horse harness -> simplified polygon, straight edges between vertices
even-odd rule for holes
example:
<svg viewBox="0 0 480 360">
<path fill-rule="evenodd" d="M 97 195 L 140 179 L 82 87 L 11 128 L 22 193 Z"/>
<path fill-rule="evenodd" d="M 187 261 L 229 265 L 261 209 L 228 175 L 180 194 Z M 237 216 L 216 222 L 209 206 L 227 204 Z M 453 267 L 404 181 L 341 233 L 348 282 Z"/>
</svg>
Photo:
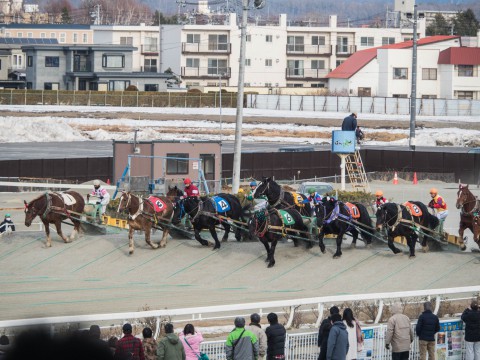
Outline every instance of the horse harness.
<svg viewBox="0 0 480 360">
<path fill-rule="evenodd" d="M 139 202 L 139 206 L 138 209 L 135 214 L 131 215 L 129 215 L 129 217 L 133 222 L 140 215 L 142 215 L 152 222 L 156 225 L 160 222 L 159 221 L 157 215 L 157 214 L 154 210 L 153 214 L 144 211 L 144 202 L 148 202 L 152 208 L 152 209 L 155 209 L 153 204 L 151 200 L 147 199 L 144 199 L 141 197 L 138 198 Z M 129 205 L 130 207 L 132 194 L 129 193 L 127 196 L 127 203 L 125 207 L 127 209 L 128 209 Z M 169 219 L 165 219 L 170 222 L 172 221 L 174 213 L 174 211 L 172 211 Z"/>
<path fill-rule="evenodd" d="M 66 206 L 65 202 L 62 196 L 59 194 L 55 192 L 46 192 L 44 193 L 45 199 L 45 207 L 43 211 L 43 214 L 41 215 L 42 219 L 46 219 L 49 213 L 53 212 L 58 214 L 67 216 L 69 218 L 71 217 L 70 213 Z M 52 197 L 54 196 L 62 202 L 63 206 L 64 207 L 53 206 L 52 203 Z M 34 206 L 33 208 L 36 210 L 37 214 L 41 211 L 41 209 L 37 210 Z M 34 200 L 40 199 L 40 197 L 36 199 Z"/>
</svg>

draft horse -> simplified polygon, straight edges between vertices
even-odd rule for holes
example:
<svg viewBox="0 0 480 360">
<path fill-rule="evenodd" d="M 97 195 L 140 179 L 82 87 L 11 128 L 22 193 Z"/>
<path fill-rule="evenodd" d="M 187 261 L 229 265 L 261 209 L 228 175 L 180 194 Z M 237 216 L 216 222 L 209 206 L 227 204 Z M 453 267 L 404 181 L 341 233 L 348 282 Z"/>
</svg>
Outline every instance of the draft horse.
<svg viewBox="0 0 480 360">
<path fill-rule="evenodd" d="M 285 228 L 297 230 L 302 232 L 296 233 L 292 233 L 297 237 L 304 237 L 310 244 L 307 227 L 304 223 L 301 215 L 296 209 L 285 209 L 281 210 L 273 208 L 266 208 L 255 211 L 249 220 L 248 224 L 249 228 L 249 232 L 251 236 L 257 236 L 264 246 L 267 252 L 266 262 L 268 262 L 268 268 L 275 266 L 275 260 L 274 256 L 277 243 L 283 237 L 288 235 L 284 230 Z M 297 246 L 297 239 L 293 239 L 295 246 Z"/>
<path fill-rule="evenodd" d="M 352 247 L 356 247 L 356 242 L 360 233 L 363 240 L 366 242 L 367 246 L 371 246 L 372 242 L 372 237 L 371 233 L 373 225 L 367 209 L 363 204 L 356 202 L 348 203 L 344 203 L 340 201 L 334 201 L 326 200 L 316 204 L 316 214 L 317 226 L 320 230 L 318 236 L 320 249 L 322 253 L 326 252 L 324 241 L 324 236 L 328 234 L 336 234 L 336 251 L 333 257 L 334 259 L 342 257 L 341 243 L 342 245 L 343 236 L 347 233 L 351 234 L 352 238 Z"/>
<path fill-rule="evenodd" d="M 124 211 L 128 211 L 129 237 L 129 254 L 134 254 L 134 243 L 133 238 L 134 230 L 139 230 L 144 231 L 146 243 L 153 249 L 166 246 L 169 232 L 169 224 L 172 223 L 175 207 L 171 200 L 165 196 L 151 196 L 145 199 L 138 197 L 130 192 L 122 192 L 117 212 L 119 213 Z M 163 232 L 162 238 L 158 245 L 152 242 L 150 238 L 152 228 L 160 228 Z"/>
<path fill-rule="evenodd" d="M 280 208 L 278 209 L 295 208 L 303 216 L 310 217 L 312 209 L 310 203 L 301 203 L 308 198 L 303 194 L 284 191 L 282 187 L 270 177 L 263 177 L 262 181 L 255 190 L 254 194 L 254 198 L 266 197 L 268 202 L 271 207 Z"/>
<path fill-rule="evenodd" d="M 200 231 L 205 228 L 209 230 L 211 235 L 215 242 L 213 250 L 220 249 L 220 244 L 215 227 L 221 223 L 225 231 L 222 242 L 227 241 L 231 226 L 225 218 L 229 218 L 236 221 L 244 221 L 242 208 L 238 198 L 233 195 L 224 193 L 216 194 L 213 198 L 207 197 L 188 197 L 178 200 L 175 216 L 177 222 L 185 215 L 189 216 L 194 230 L 195 238 L 202 246 L 209 246 L 209 242 L 201 237 Z M 237 241 L 241 241 L 241 229 L 235 226 L 235 237 Z"/>
<path fill-rule="evenodd" d="M 479 201 L 475 195 L 469 190 L 468 185 L 464 185 L 460 184 L 457 194 L 456 208 L 461 210 L 460 213 L 460 221 L 458 233 L 463 242 L 464 237 L 464 233 L 465 229 L 469 229 L 472 232 L 474 241 L 480 246 L 480 205 Z M 466 245 L 462 242 L 461 247 L 462 250 L 466 250 Z"/>
<path fill-rule="evenodd" d="M 421 244 L 424 251 L 428 251 L 427 241 L 428 234 L 433 235 L 434 229 L 438 227 L 439 223 L 438 218 L 430 213 L 426 205 L 417 201 L 409 201 L 404 205 L 393 203 L 387 203 L 382 205 L 377 209 L 376 216 L 376 227 L 379 232 L 385 226 L 388 239 L 388 246 L 395 255 L 403 252 L 394 245 L 394 238 L 399 236 L 406 238 L 409 249 L 409 258 L 415 258 L 415 247 L 418 237 L 415 227 L 417 224 L 422 226 L 421 232 L 426 232 L 427 236 L 423 236 Z"/>
<path fill-rule="evenodd" d="M 67 243 L 73 241 L 80 228 L 80 217 L 84 210 L 85 202 L 81 194 L 74 191 L 60 192 L 62 193 L 52 192 L 47 192 L 39 196 L 28 203 L 24 200 L 25 210 L 25 224 L 28 228 L 36 216 L 39 216 L 45 228 L 46 238 L 46 247 L 51 247 L 51 241 L 49 224 L 54 224 L 58 235 Z M 63 233 L 61 227 L 62 220 L 70 219 L 75 227 L 68 239 Z"/>
</svg>

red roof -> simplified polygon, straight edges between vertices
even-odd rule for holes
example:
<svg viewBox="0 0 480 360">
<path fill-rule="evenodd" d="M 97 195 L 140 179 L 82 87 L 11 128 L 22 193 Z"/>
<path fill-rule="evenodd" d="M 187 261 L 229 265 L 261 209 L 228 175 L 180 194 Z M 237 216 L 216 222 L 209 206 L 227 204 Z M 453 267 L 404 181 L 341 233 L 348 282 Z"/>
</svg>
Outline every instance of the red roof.
<svg viewBox="0 0 480 360">
<path fill-rule="evenodd" d="M 457 47 L 455 48 L 449 48 L 440 52 L 438 62 L 438 64 L 467 65 L 480 65 L 480 48 L 464 47 Z"/>
<path fill-rule="evenodd" d="M 333 78 L 348 79 L 377 57 L 377 49 L 403 49 L 413 47 L 413 40 L 409 41 L 403 42 L 359 51 L 353 54 L 340 65 L 326 76 L 328 78 Z M 420 46 L 459 38 L 459 36 L 442 36 L 432 36 L 423 38 L 418 40 L 417 46 Z"/>
</svg>

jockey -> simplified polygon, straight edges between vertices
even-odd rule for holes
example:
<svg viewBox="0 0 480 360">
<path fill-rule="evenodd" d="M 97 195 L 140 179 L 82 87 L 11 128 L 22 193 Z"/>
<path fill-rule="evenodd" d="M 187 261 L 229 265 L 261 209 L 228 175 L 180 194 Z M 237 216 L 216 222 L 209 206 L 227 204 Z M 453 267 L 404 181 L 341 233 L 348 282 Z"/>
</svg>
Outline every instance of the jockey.
<svg viewBox="0 0 480 360">
<path fill-rule="evenodd" d="M 199 189 L 192 183 L 191 179 L 187 178 L 184 181 L 185 188 L 184 189 L 184 195 L 180 198 L 193 197 L 199 197 L 200 195 Z"/>
<path fill-rule="evenodd" d="M 6 214 L 4 219 L 2 223 L 0 223 L 0 234 L 6 233 L 7 234 L 11 233 L 11 232 L 15 231 L 15 226 L 11 218 L 10 214 Z"/>
<path fill-rule="evenodd" d="M 383 191 L 379 190 L 377 190 L 375 194 L 376 198 L 376 205 L 377 209 L 382 205 L 386 203 L 388 203 L 388 201 L 383 195 Z"/>
<path fill-rule="evenodd" d="M 433 199 L 429 202 L 428 207 L 433 208 L 435 212 L 438 219 L 442 221 L 443 220 L 448 216 L 447 204 L 446 203 L 442 197 L 438 195 L 438 191 L 435 187 L 430 190 L 430 195 Z"/>
<path fill-rule="evenodd" d="M 309 203 L 311 204 L 312 212 L 311 216 L 314 216 L 315 214 L 315 206 L 322 201 L 322 197 L 316 192 L 315 188 L 309 188 L 307 191 L 309 195 L 308 194 L 307 198 L 302 201 L 302 203 Z"/>
<path fill-rule="evenodd" d="M 257 182 L 254 180 L 252 181 L 251 181 L 249 185 L 250 185 L 250 190 L 248 192 L 246 197 L 248 201 L 249 200 L 252 201 L 253 199 L 254 192 L 257 186 Z"/>
<path fill-rule="evenodd" d="M 332 195 L 328 195 L 330 196 L 324 196 L 321 201 L 324 203 L 329 201 L 330 202 L 333 204 L 338 200 Z"/>
<path fill-rule="evenodd" d="M 94 188 L 91 193 L 87 195 L 87 200 L 88 200 L 90 196 L 94 196 L 98 199 L 96 202 L 97 205 L 102 205 L 101 211 L 101 215 L 104 215 L 108 204 L 110 201 L 110 196 L 106 189 L 102 186 L 99 180 L 94 180 L 93 184 Z"/>
</svg>

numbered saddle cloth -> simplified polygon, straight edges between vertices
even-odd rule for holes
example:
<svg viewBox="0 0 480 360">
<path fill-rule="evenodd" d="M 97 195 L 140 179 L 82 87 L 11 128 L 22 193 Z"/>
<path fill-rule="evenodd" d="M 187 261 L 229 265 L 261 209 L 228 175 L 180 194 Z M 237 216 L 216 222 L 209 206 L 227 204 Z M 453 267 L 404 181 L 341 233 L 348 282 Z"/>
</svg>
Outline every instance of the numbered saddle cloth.
<svg viewBox="0 0 480 360">
<path fill-rule="evenodd" d="M 351 203 L 347 202 L 345 204 L 352 217 L 352 218 L 356 219 L 360 218 L 361 215 L 359 210 L 357 206 Z"/>
<path fill-rule="evenodd" d="M 214 196 L 212 199 L 215 205 L 216 209 L 217 212 L 222 213 L 226 212 L 231 210 L 231 207 L 228 201 L 223 198 L 219 196 Z"/>
<path fill-rule="evenodd" d="M 283 210 L 277 210 L 278 212 L 279 213 L 284 225 L 287 226 L 291 226 L 295 224 L 295 220 L 293 218 L 287 211 Z"/>
<path fill-rule="evenodd" d="M 146 200 L 150 201 L 153 206 L 156 213 L 160 213 L 166 210 L 167 209 L 167 205 L 166 204 L 163 200 L 153 196 L 149 196 Z"/>
<path fill-rule="evenodd" d="M 304 199 L 301 194 L 295 192 L 291 192 L 294 202 L 297 207 L 305 207 L 305 203 L 304 205 L 303 202 Z"/>
<path fill-rule="evenodd" d="M 64 202 L 65 206 L 70 206 L 76 204 L 76 200 L 72 195 L 65 193 L 59 193 L 59 194 L 62 198 Z"/>
<path fill-rule="evenodd" d="M 419 217 L 423 215 L 422 211 L 417 205 L 410 202 L 405 202 L 404 205 L 407 209 L 410 214 L 415 217 Z"/>
</svg>

